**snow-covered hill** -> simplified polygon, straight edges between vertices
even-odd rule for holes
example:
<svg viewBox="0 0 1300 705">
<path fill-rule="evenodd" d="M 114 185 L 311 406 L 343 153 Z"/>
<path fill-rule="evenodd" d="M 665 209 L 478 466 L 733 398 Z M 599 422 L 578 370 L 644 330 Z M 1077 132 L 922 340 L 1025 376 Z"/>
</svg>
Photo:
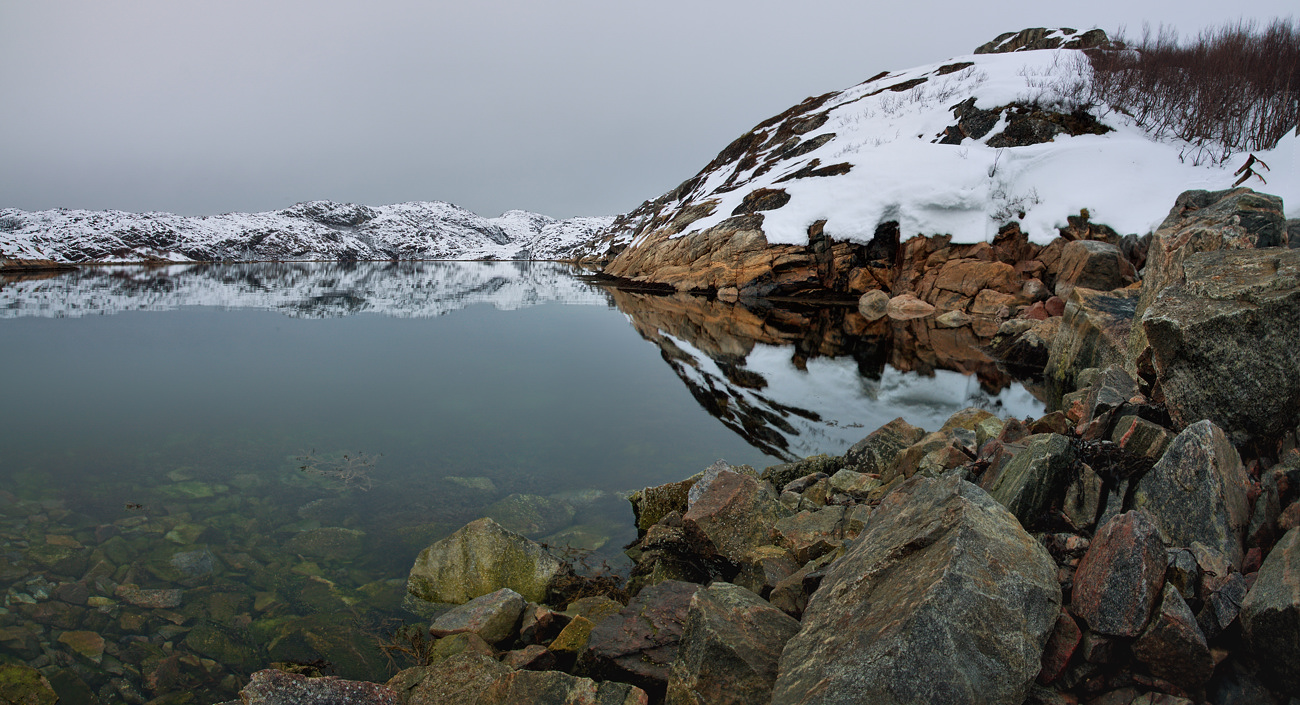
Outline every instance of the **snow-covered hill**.
<svg viewBox="0 0 1300 705">
<path fill-rule="evenodd" d="M 836 240 L 868 244 L 882 223 L 897 221 L 901 237 L 948 234 L 954 243 L 985 242 L 1007 223 L 1017 222 L 1033 243 L 1047 244 L 1082 210 L 1122 234 L 1148 234 L 1164 219 L 1178 194 L 1189 189 L 1223 190 L 1232 186 L 1247 154 L 1234 154 L 1222 161 L 1178 139 L 1152 137 L 1126 115 L 1081 103 L 1092 72 L 1082 52 L 1066 48 L 1023 51 L 1035 46 L 992 42 L 982 50 L 1017 52 L 970 54 L 907 70 L 884 72 L 854 87 L 809 99 L 760 124 L 728 146 L 695 177 L 619 219 L 591 254 L 629 258 L 641 246 L 666 251 L 673 240 L 717 228 L 718 237 L 687 249 L 720 247 L 736 231 L 750 230 L 757 216 L 767 245 L 808 245 L 813 224 L 824 221 L 820 232 Z M 1255 154 L 1272 168 L 1243 185 L 1283 197 L 1289 218 L 1300 216 L 1300 138 L 1291 133 L 1272 150 Z M 672 253 L 641 255 L 641 261 L 619 271 L 653 280 L 654 267 L 690 267 L 691 263 Z M 1073 30 L 1047 31 L 1048 46 L 1076 36 Z"/>
<path fill-rule="evenodd" d="M 569 268 L 559 264 L 517 261 L 513 262 L 438 262 L 354 263 L 308 262 L 269 264 L 182 264 L 152 267 L 93 266 L 53 277 L 0 279 L 0 318 L 35 317 L 77 317 L 135 311 L 164 311 L 190 306 L 275 310 L 295 317 L 322 318 L 367 313 L 410 318 L 442 315 L 475 304 L 487 304 L 506 311 L 549 302 L 592 305 L 610 305 L 606 293 L 573 277 Z"/>
<path fill-rule="evenodd" d="M 599 217 L 558 220 L 539 214 L 511 210 L 496 218 L 485 218 L 446 202 L 414 202 L 375 207 L 312 200 L 277 212 L 190 217 L 164 213 L 130 213 L 118 211 L 54 210 L 27 212 L 15 209 L 0 209 L 0 256 L 74 262 L 293 260 L 473 259 L 563 259 L 575 244 L 587 241 L 610 224 L 612 218 Z"/>
</svg>

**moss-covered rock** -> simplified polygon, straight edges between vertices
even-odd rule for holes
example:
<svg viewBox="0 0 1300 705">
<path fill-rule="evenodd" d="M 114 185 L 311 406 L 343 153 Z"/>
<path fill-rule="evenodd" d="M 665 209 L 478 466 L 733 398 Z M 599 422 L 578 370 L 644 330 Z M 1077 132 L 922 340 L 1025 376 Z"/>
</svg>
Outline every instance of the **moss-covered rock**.
<svg viewBox="0 0 1300 705">
<path fill-rule="evenodd" d="M 48 680 L 36 670 L 23 664 L 2 664 L 0 668 L 0 701 L 8 705 L 54 705 L 59 698 Z"/>
<path fill-rule="evenodd" d="M 540 545 L 504 528 L 488 517 L 472 522 L 445 539 L 430 546 L 420 553 L 408 576 L 407 590 L 413 597 L 425 602 L 462 604 L 474 598 L 508 587 L 519 593 L 527 600 L 537 602 L 544 601 L 549 583 L 566 568 L 564 564 Z"/>
</svg>

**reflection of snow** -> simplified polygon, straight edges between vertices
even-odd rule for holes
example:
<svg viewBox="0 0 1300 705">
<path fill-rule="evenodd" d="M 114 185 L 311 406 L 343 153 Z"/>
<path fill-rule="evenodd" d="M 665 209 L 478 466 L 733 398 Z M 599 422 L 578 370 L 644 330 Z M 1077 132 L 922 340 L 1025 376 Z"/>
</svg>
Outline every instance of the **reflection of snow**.
<svg viewBox="0 0 1300 705">
<path fill-rule="evenodd" d="M 782 420 L 767 427 L 785 437 L 787 453 L 799 457 L 817 453 L 839 454 L 872 431 L 899 416 L 929 431 L 937 430 L 953 413 L 970 406 L 985 408 L 1004 417 L 1040 416 L 1044 408 L 1022 385 L 1014 384 L 993 396 L 982 390 L 976 377 L 939 369 L 931 377 L 887 367 L 879 380 L 861 377 L 854 359 L 818 357 L 807 361 L 805 371 L 793 365 L 794 346 L 756 345 L 743 364 L 745 370 L 762 378 L 766 383 L 760 388 L 743 388 L 731 383 L 717 363 L 682 339 L 672 338 L 673 343 L 694 358 L 695 366 L 681 365 L 679 371 L 692 384 L 729 395 L 736 407 L 747 406 L 762 409 Z"/>
<path fill-rule="evenodd" d="M 0 317 L 75 317 L 135 310 L 171 310 L 189 305 L 277 310 L 296 317 L 329 317 L 368 312 L 400 317 L 425 317 L 441 315 L 479 302 L 507 310 L 551 302 L 608 306 L 606 294 L 573 277 L 567 267 L 549 263 L 519 262 L 407 262 L 403 263 L 321 263 L 89 267 L 48 279 L 23 279 L 0 286 Z"/>
</svg>

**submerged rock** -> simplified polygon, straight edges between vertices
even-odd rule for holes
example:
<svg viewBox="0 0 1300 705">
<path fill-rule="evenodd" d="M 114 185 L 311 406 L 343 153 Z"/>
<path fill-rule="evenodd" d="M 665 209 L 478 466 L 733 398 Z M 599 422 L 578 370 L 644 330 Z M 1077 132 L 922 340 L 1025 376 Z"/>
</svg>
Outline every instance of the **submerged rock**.
<svg viewBox="0 0 1300 705">
<path fill-rule="evenodd" d="M 450 536 L 422 550 L 408 575 L 408 593 L 425 602 L 462 604 L 474 598 L 508 587 L 529 601 L 543 602 L 552 580 L 564 570 L 564 564 L 540 545 L 502 527 L 490 518 L 483 518 L 470 523 Z"/>
<path fill-rule="evenodd" d="M 1024 531 L 1014 517 L 980 489 L 953 476 L 934 480 L 917 476 L 886 497 L 853 547 L 831 567 L 804 614 L 800 632 L 786 644 L 772 698 L 772 704 L 857 702 L 900 703 L 1021 703 L 1040 668 L 1040 655 L 1058 617 L 1062 600 L 1054 563 L 1044 548 Z"/>
<path fill-rule="evenodd" d="M 340 679 L 332 677 L 315 678 L 272 669 L 254 672 L 250 681 L 240 692 L 241 701 L 246 705 L 305 705 L 333 703 L 347 703 L 351 705 L 398 705 L 402 702 L 397 692 L 386 686 L 376 683 Z"/>
</svg>

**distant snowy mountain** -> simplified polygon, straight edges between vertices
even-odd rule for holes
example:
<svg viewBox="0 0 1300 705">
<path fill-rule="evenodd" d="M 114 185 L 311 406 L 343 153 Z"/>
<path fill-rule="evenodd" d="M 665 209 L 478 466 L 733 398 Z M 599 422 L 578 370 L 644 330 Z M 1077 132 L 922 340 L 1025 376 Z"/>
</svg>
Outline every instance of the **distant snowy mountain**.
<svg viewBox="0 0 1300 705">
<path fill-rule="evenodd" d="M 190 217 L 164 213 L 137 213 L 59 209 L 34 212 L 0 208 L 0 257 L 80 262 L 445 259 L 564 259 L 573 245 L 590 240 L 613 220 L 607 217 L 556 219 L 538 214 L 512 210 L 496 218 L 485 218 L 446 202 L 414 202 L 375 207 L 312 200 L 277 212 Z"/>
<path fill-rule="evenodd" d="M 473 304 L 487 304 L 506 311 L 555 301 L 568 304 L 610 305 L 606 293 L 573 277 L 569 268 L 559 264 L 517 261 L 513 262 L 398 262 L 391 263 L 309 262 L 270 264 L 180 264 L 155 267 L 94 266 L 53 277 L 17 278 L 9 282 L 0 277 L 0 318 L 37 317 L 77 317 L 135 311 L 166 311 L 189 306 L 273 310 L 295 317 L 324 318 L 366 313 L 408 318 L 440 316 Z"/>
</svg>

